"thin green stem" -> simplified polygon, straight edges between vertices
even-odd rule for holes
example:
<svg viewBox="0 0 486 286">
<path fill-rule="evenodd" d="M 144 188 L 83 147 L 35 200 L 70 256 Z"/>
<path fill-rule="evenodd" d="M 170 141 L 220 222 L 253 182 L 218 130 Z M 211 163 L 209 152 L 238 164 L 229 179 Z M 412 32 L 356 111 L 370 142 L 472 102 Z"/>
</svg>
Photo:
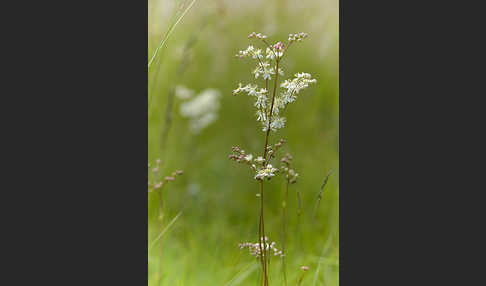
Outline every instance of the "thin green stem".
<svg viewBox="0 0 486 286">
<path fill-rule="evenodd" d="M 171 127 L 172 119 L 172 108 L 174 100 L 175 93 L 175 89 L 174 87 L 170 87 L 168 95 L 168 101 L 166 107 L 165 117 L 164 126 L 161 137 L 161 148 L 164 152 L 166 148 L 166 143 L 170 127 Z M 163 154 L 165 155 L 165 151 Z"/>
<path fill-rule="evenodd" d="M 159 190 L 160 209 L 159 210 L 159 217 L 161 228 L 162 230 L 163 226 L 163 199 L 162 195 L 163 195 L 162 191 L 165 184 L 163 184 Z M 160 255 L 159 260 L 159 285 L 162 285 L 162 269 L 163 269 L 162 265 L 162 261 L 163 247 L 162 240 L 160 240 L 160 244 L 159 255 Z"/>
<path fill-rule="evenodd" d="M 298 281 L 298 282 L 297 286 L 300 286 L 306 273 L 306 271 L 304 271 L 300 277 Z"/>
<path fill-rule="evenodd" d="M 284 280 L 285 286 L 287 285 L 286 264 L 285 257 L 286 259 L 286 232 L 287 234 L 286 227 L 287 224 L 286 219 L 286 211 L 288 198 L 289 178 L 287 178 L 285 195 L 282 207 L 283 222 L 282 225 L 282 236 L 283 234 L 282 241 L 282 269 Z"/>
</svg>

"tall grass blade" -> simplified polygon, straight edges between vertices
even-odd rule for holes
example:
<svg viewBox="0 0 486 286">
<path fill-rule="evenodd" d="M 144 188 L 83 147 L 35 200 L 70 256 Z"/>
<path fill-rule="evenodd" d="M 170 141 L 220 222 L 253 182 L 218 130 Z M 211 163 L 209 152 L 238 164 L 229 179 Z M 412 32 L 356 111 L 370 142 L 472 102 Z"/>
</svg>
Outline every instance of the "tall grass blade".
<svg viewBox="0 0 486 286">
<path fill-rule="evenodd" d="M 332 172 L 332 170 L 330 170 L 327 174 L 320 188 L 320 190 L 318 194 L 316 203 L 313 214 L 313 218 L 315 219 L 319 205 L 323 195 L 324 189 Z"/>
<path fill-rule="evenodd" d="M 171 221 L 162 231 L 152 242 L 149 247 L 149 251 L 157 241 L 161 239 L 164 234 L 166 233 L 179 217 L 182 213 L 182 211 L 178 213 Z"/>
<path fill-rule="evenodd" d="M 148 64 L 148 68 L 150 68 L 151 65 L 157 55 L 159 51 L 164 45 L 178 24 L 193 5 L 196 1 L 197 0 L 193 0 L 189 5 L 184 11 L 177 21 L 176 21 L 167 34 L 161 41 L 159 45 L 155 51 L 151 59 Z"/>
<path fill-rule="evenodd" d="M 225 286 L 232 286 L 240 284 L 243 281 L 254 271 L 255 271 L 257 267 L 257 263 L 253 262 L 236 274 Z"/>
</svg>

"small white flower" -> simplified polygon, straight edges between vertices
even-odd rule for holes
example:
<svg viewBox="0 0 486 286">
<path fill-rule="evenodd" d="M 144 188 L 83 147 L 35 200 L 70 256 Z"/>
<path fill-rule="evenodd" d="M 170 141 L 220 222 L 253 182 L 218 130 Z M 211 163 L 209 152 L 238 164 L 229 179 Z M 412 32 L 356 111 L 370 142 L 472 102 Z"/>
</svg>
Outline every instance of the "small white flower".
<svg viewBox="0 0 486 286">
<path fill-rule="evenodd" d="M 262 130 L 263 132 L 267 132 L 269 123 L 268 118 L 263 122 L 262 123 Z"/>
<path fill-rule="evenodd" d="M 280 129 L 284 127 L 286 121 L 284 117 L 278 117 L 271 122 L 271 127 L 272 131 L 277 131 L 275 130 Z"/>
<path fill-rule="evenodd" d="M 265 94 L 259 93 L 259 96 L 258 94 L 257 99 L 254 105 L 259 109 L 263 109 L 266 108 L 267 98 Z"/>
<path fill-rule="evenodd" d="M 296 100 L 296 96 L 293 94 L 286 91 L 282 93 L 279 98 L 281 98 L 283 104 L 286 105 L 286 104 L 294 102 Z"/>
<path fill-rule="evenodd" d="M 236 95 L 242 91 L 242 85 L 243 84 L 239 83 L 237 88 L 234 90 L 233 91 L 233 95 Z"/>
<path fill-rule="evenodd" d="M 254 47 L 251 45 L 245 50 L 243 50 L 239 51 L 239 52 L 236 56 L 240 57 L 241 58 L 245 57 L 250 56 L 252 55 L 254 51 Z"/>
<path fill-rule="evenodd" d="M 264 111 L 258 110 L 257 113 L 257 121 L 266 121 L 267 117 Z"/>
<path fill-rule="evenodd" d="M 250 85 L 250 84 L 245 87 L 247 92 L 249 96 L 256 96 L 258 92 L 257 91 L 257 87 L 258 89 L 257 85 Z"/>
<path fill-rule="evenodd" d="M 254 59 L 258 59 L 256 58 L 262 59 L 263 57 L 262 50 L 260 49 L 256 49 L 258 50 L 254 50 L 252 53 L 252 58 Z"/>
<path fill-rule="evenodd" d="M 275 74 L 275 72 L 274 68 L 270 68 L 270 63 L 266 62 L 262 62 L 264 63 L 259 63 L 253 72 L 255 76 L 255 78 L 258 78 L 261 74 L 264 80 L 265 79 L 271 80 L 271 75 L 274 74 Z"/>
<path fill-rule="evenodd" d="M 276 55 L 279 59 L 280 58 L 283 56 L 283 50 L 279 48 L 274 48 L 276 47 L 275 45 L 271 48 L 267 47 L 266 50 L 266 59 L 269 59 L 274 60 Z M 281 46 L 276 46 L 279 47 Z"/>
<path fill-rule="evenodd" d="M 275 55 L 270 48 L 267 47 L 266 50 L 266 59 L 270 59 L 271 60 L 275 59 Z"/>
<path fill-rule="evenodd" d="M 269 179 L 275 176 L 275 172 L 276 172 L 279 170 L 275 168 L 270 164 L 269 164 L 263 169 L 258 171 L 254 178 L 257 180 L 262 180 L 266 178 Z"/>
<path fill-rule="evenodd" d="M 289 34 L 289 39 L 288 37 L 289 42 L 297 41 L 299 42 L 301 41 L 308 36 L 308 34 L 303 32 L 296 34 Z"/>
<path fill-rule="evenodd" d="M 247 162 L 251 162 L 252 158 L 253 160 L 253 155 L 251 154 L 249 154 L 244 157 L 244 158 Z"/>
<path fill-rule="evenodd" d="M 259 156 L 253 160 L 255 161 L 255 162 L 259 164 L 263 163 L 265 160 L 264 161 L 263 157 Z"/>
<path fill-rule="evenodd" d="M 280 87 L 287 89 L 288 94 L 293 95 L 291 94 L 298 93 L 303 89 L 306 88 L 312 83 L 316 83 L 316 80 L 311 78 L 311 75 L 307 73 L 297 73 L 293 79 L 292 80 L 288 80 L 288 79 L 281 83 Z"/>
</svg>

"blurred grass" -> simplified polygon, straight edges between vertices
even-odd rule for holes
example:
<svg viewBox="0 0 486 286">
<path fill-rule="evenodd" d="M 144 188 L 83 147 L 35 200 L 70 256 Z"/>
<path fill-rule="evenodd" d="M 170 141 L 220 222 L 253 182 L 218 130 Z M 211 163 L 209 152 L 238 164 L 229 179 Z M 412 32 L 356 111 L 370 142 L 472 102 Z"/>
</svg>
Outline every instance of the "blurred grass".
<svg viewBox="0 0 486 286">
<path fill-rule="evenodd" d="M 149 95 L 151 99 L 148 122 L 149 163 L 161 157 L 165 175 L 179 168 L 186 173 L 164 189 L 166 226 L 180 211 L 184 212 L 163 236 L 163 285 L 228 285 L 258 285 L 260 268 L 251 266 L 254 260 L 247 251 L 238 249 L 238 242 L 256 241 L 258 224 L 258 185 L 248 170 L 227 159 L 232 147 L 237 145 L 254 154 L 261 152 L 264 141 L 264 134 L 256 123 L 251 99 L 246 96 L 232 96 L 231 92 L 239 82 L 247 83 L 253 80 L 250 72 L 253 68 L 252 62 L 234 58 L 236 52 L 258 42 L 250 42 L 246 36 L 253 31 L 266 33 L 270 40 L 286 40 L 288 33 L 309 32 L 309 39 L 292 47 L 283 64 L 286 79 L 297 72 L 309 72 L 318 80 L 317 84 L 303 91 L 296 102 L 290 106 L 285 115 L 288 123 L 285 129 L 270 138 L 272 143 L 283 137 L 288 141 L 284 149 L 293 155 L 296 169 L 300 175 L 297 183 L 290 188 L 288 213 L 289 219 L 287 264 L 289 285 L 295 285 L 303 264 L 310 267 L 302 285 L 338 285 L 338 222 L 339 176 L 338 145 L 339 141 L 338 12 L 338 0 L 316 1 L 210 1 L 198 0 L 178 25 L 159 53 L 149 72 Z M 217 88 L 223 93 L 218 120 L 196 136 L 189 133 L 187 121 L 178 115 L 179 101 L 175 101 L 173 119 L 165 151 L 160 147 L 169 87 L 180 83 L 198 92 L 208 88 Z M 174 18 L 174 14 L 193 1 L 149 0 L 149 57 L 153 54 Z M 265 184 L 265 233 L 280 246 L 281 236 L 281 206 L 284 190 L 284 181 L 277 179 Z M 149 245 L 162 231 L 157 220 L 159 202 L 156 194 L 148 194 Z M 149 251 L 148 272 L 150 285 L 157 285 L 159 264 L 157 245 Z M 199 37 L 187 59 L 187 69 L 181 76 L 177 73 L 184 45 L 194 36 Z M 333 169 L 318 210 L 316 220 L 312 220 L 312 213 L 322 181 L 329 169 Z M 270 284 L 282 285 L 280 260 L 273 258 L 270 269 Z M 302 194 L 303 215 L 298 226 L 296 190 Z"/>
</svg>

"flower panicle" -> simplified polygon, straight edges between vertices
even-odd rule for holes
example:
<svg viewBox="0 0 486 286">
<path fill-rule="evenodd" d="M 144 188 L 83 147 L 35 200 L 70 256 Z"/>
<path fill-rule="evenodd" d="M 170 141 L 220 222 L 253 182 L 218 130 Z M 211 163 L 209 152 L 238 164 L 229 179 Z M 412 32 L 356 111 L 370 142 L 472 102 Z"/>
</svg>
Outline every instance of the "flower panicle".
<svg viewBox="0 0 486 286">
<path fill-rule="evenodd" d="M 166 183 L 170 182 L 175 181 L 176 177 L 182 175 L 184 172 L 181 170 L 177 170 L 173 172 L 168 176 L 164 176 L 163 179 L 161 173 L 160 175 L 161 167 L 161 160 L 157 158 L 155 166 L 152 169 L 150 164 L 149 163 L 149 168 L 151 168 L 151 176 L 149 176 L 148 187 L 148 191 L 151 192 L 155 190 L 160 190 Z"/>
<path fill-rule="evenodd" d="M 250 255 L 255 256 L 253 257 L 258 258 L 262 255 L 262 250 L 263 252 L 263 256 L 266 256 L 271 254 L 272 252 L 274 256 L 282 256 L 284 255 L 282 251 L 276 248 L 276 244 L 277 243 L 273 242 L 270 243 L 268 237 L 262 237 L 260 242 L 254 243 L 249 242 L 239 243 L 239 248 L 242 249 L 248 248 Z"/>
<path fill-rule="evenodd" d="M 287 119 L 279 114 L 286 109 L 288 104 L 295 102 L 300 91 L 317 82 L 309 73 L 301 72 L 303 73 L 296 73 L 293 78 L 289 78 L 280 83 L 281 90 L 270 95 L 270 91 L 265 88 L 259 88 L 257 84 L 250 83 L 246 85 L 239 83 L 237 88 L 233 90 L 233 95 L 237 95 L 243 92 L 255 98 L 256 118 L 261 125 L 261 130 L 264 132 L 270 131 L 275 132 L 285 127 Z M 299 42 L 308 37 L 308 33 L 303 33 L 289 34 L 287 45 L 280 41 L 270 44 L 265 40 L 267 36 L 260 33 L 252 32 L 248 37 L 262 40 L 265 44 L 266 48 L 265 53 L 260 49 L 250 44 L 247 49 L 239 51 L 236 57 L 249 57 L 257 60 L 256 66 L 252 72 L 255 79 L 263 79 L 268 87 L 268 82 L 274 79 L 279 75 L 283 76 L 285 71 L 275 63 L 279 62 L 290 45 L 294 42 Z"/>
<path fill-rule="evenodd" d="M 292 166 L 292 162 L 293 158 L 290 153 L 286 153 L 280 160 L 281 164 L 280 170 L 285 176 L 285 177 L 291 185 L 292 184 L 296 183 L 297 179 L 299 175 Z"/>
</svg>

